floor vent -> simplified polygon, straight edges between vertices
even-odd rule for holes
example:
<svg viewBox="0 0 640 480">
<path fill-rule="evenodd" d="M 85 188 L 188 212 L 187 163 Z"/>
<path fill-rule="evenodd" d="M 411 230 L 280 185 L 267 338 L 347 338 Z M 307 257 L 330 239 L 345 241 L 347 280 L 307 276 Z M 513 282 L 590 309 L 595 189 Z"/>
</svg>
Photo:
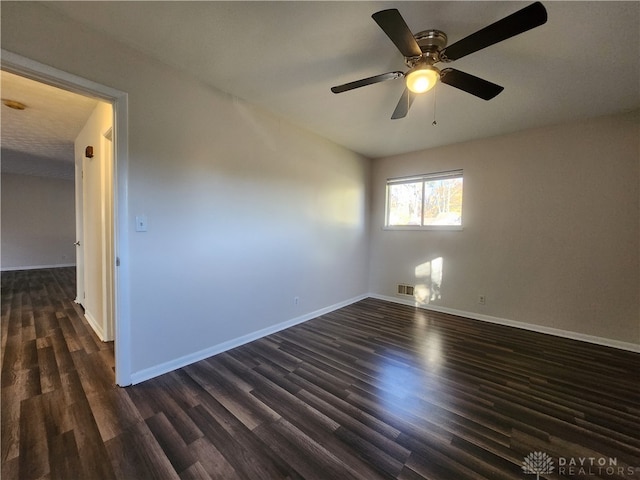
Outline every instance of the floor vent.
<svg viewBox="0 0 640 480">
<path fill-rule="evenodd" d="M 397 294 L 400 295 L 410 296 L 414 297 L 414 286 L 403 284 L 398 284 L 397 287 Z"/>
</svg>

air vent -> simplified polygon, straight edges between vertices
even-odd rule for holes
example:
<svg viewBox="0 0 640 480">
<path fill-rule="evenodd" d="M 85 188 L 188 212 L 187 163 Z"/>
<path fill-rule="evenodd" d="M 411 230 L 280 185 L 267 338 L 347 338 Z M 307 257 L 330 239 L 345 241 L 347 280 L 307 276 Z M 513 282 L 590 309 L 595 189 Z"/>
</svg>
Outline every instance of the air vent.
<svg viewBox="0 0 640 480">
<path fill-rule="evenodd" d="M 397 293 L 398 295 L 409 296 L 413 297 L 414 295 L 414 286 L 409 285 L 405 284 L 398 284 L 397 287 Z"/>
</svg>

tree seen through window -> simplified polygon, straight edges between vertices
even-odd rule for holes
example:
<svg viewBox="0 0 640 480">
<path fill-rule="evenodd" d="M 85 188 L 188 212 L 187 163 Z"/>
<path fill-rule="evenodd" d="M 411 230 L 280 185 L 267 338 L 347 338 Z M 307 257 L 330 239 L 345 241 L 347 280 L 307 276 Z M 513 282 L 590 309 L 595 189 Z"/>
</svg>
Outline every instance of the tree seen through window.
<svg viewBox="0 0 640 480">
<path fill-rule="evenodd" d="M 386 226 L 462 226 L 462 220 L 463 180 L 461 171 L 432 174 L 416 178 L 388 180 L 387 185 L 387 209 Z"/>
</svg>

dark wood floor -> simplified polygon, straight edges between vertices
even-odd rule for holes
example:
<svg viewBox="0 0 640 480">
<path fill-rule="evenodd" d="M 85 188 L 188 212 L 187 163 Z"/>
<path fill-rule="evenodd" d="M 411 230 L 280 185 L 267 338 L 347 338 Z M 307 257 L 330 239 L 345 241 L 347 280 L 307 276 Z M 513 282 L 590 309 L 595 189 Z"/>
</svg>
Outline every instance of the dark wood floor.
<svg viewBox="0 0 640 480">
<path fill-rule="evenodd" d="M 73 268 L 2 273 L 2 443 L 2 479 L 280 479 L 490 479 L 584 478 L 640 479 L 640 422 L 640 355 L 369 299 L 141 384 L 126 388 L 114 387 L 112 344 L 102 344 L 90 329 L 76 304 Z M 552 457 L 553 472 L 540 464 L 522 463 L 533 451 Z"/>
</svg>

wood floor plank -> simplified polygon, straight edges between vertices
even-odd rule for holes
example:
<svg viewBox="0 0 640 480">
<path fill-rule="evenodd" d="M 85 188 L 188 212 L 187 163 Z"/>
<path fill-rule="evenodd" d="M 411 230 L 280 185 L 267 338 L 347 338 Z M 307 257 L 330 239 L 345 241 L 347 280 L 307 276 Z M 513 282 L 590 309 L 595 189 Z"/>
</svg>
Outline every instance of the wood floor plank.
<svg viewBox="0 0 640 480">
<path fill-rule="evenodd" d="M 3 480 L 20 480 L 19 473 L 19 462 L 20 460 L 18 456 L 17 456 L 3 463 L 0 472 Z"/>
<path fill-rule="evenodd" d="M 2 372 L 0 376 L 0 385 L 2 388 L 14 385 L 17 375 L 17 371 L 21 369 L 20 361 L 21 343 L 21 339 L 19 335 L 14 335 L 4 340 L 4 347 L 2 351 Z M 8 321 L 3 323 L 8 323 Z"/>
<path fill-rule="evenodd" d="M 347 475 L 354 475 L 353 471 L 370 478 L 376 478 L 380 476 L 376 466 L 362 459 L 369 454 L 362 454 L 362 450 L 355 449 L 350 443 L 346 442 L 337 434 L 340 424 L 310 405 L 268 383 L 266 383 L 253 392 L 256 397 L 269 405 L 281 415 L 282 419 L 272 423 L 272 427 L 289 438 L 292 442 L 304 445 L 309 450 L 308 454 L 317 454 L 321 452 L 333 461 L 338 462 L 340 469 L 352 472 Z M 346 433 L 343 437 L 349 437 Z"/>
<path fill-rule="evenodd" d="M 213 398 L 245 425 L 247 429 L 252 430 L 265 421 L 270 421 L 278 419 L 279 415 L 265 404 L 256 400 L 256 398 L 238 386 L 233 378 L 228 382 L 216 367 L 208 362 L 201 362 L 197 364 L 185 367 L 185 371 Z"/>
<path fill-rule="evenodd" d="M 178 480 L 179 476 L 154 436 L 145 422 L 141 422 L 117 436 L 109 440 L 105 443 L 115 474 L 115 478 L 126 479 L 146 479 L 169 480 Z"/>
<path fill-rule="evenodd" d="M 84 392 L 88 396 L 101 393 L 113 389 L 115 385 L 114 378 L 114 373 L 111 369 L 103 360 L 98 350 L 87 354 L 84 350 L 78 350 L 71 353 L 73 361 L 80 378 Z"/>
<path fill-rule="evenodd" d="M 3 387 L 0 392 L 1 403 L 0 416 L 0 458 L 3 464 L 19 456 L 20 434 L 20 401 L 16 385 L 9 387 Z"/>
<path fill-rule="evenodd" d="M 171 423 L 163 413 L 159 413 L 147 419 L 146 423 L 152 433 L 157 440 L 163 451 L 177 473 L 180 474 L 188 469 L 192 466 L 197 463 L 197 459 L 189 449 L 183 439 L 175 429 Z"/>
<path fill-rule="evenodd" d="M 403 468 L 406 458 L 399 460 L 384 450 L 384 445 L 376 445 L 371 437 L 367 436 L 359 435 L 350 429 L 340 426 L 335 432 L 335 436 L 343 443 L 348 446 L 357 453 L 358 457 L 379 472 L 386 475 L 393 477 L 397 476 Z"/>
<path fill-rule="evenodd" d="M 114 470 L 115 467 L 109 457 L 106 446 L 101 437 L 99 430 L 88 401 L 85 397 L 79 397 L 77 402 L 73 403 L 72 413 L 73 417 L 74 427 L 73 431 L 75 436 L 79 456 L 81 460 L 82 471 L 77 473 L 86 478 L 114 479 L 117 478 Z"/>
<path fill-rule="evenodd" d="M 396 440 L 401 431 L 393 427 L 379 418 L 352 404 L 347 401 L 295 376 L 291 376 L 292 380 L 299 382 L 304 382 L 305 389 L 296 395 L 330 416 L 336 410 L 349 419 L 345 424 L 338 413 L 338 418 L 334 417 L 341 425 L 348 425 L 356 422 L 361 424 L 383 436 L 392 440 Z"/>
<path fill-rule="evenodd" d="M 167 417 L 172 426 L 186 444 L 190 444 L 203 437 L 204 435 L 202 432 L 188 415 L 183 411 L 175 415 Z"/>
<path fill-rule="evenodd" d="M 82 466 L 80 460 L 79 452 L 73 431 L 71 430 L 63 433 L 50 439 L 51 461 L 51 479 L 70 479 L 75 478 L 82 470 Z"/>
<path fill-rule="evenodd" d="M 559 471 L 539 476 L 547 480 L 582 478 L 609 480 L 640 479 L 640 354 L 420 309 L 369 298 L 135 386 L 120 388 L 114 384 L 114 345 L 100 341 L 89 325 L 80 306 L 75 303 L 75 268 L 2 272 L 0 392 L 2 480 L 202 479 L 229 480 L 266 479 L 361 479 L 518 480 L 527 476 L 522 470 L 524 458 L 532 452 L 544 452 L 558 462 L 559 458 L 615 459 L 623 473 L 570 475 Z"/>
<path fill-rule="evenodd" d="M 55 356 L 54 350 L 50 345 L 43 348 L 37 348 L 37 362 L 39 367 L 40 377 L 41 391 L 45 393 L 57 390 L 61 388 L 61 380 Z"/>
<path fill-rule="evenodd" d="M 355 471 L 312 438 L 302 432 L 286 420 L 282 419 L 267 428 L 260 427 L 256 431 L 256 435 L 272 448 L 277 454 L 291 465 L 296 475 L 292 475 L 292 478 L 300 478 L 321 480 L 325 479 L 360 479 L 365 478 Z M 371 470 L 368 478 L 373 480 L 381 477 Z"/>
<path fill-rule="evenodd" d="M 198 474 L 203 476 L 197 478 L 204 478 L 208 477 L 214 480 L 241 480 L 242 478 L 224 456 L 207 437 L 202 437 L 189 444 L 189 448 L 195 457 L 199 459 L 197 463 L 191 466 L 187 471 L 183 472 L 183 475 L 190 476 Z M 207 473 L 205 477 L 202 473 L 202 470 Z M 201 468 L 196 465 L 200 464 Z"/>
<path fill-rule="evenodd" d="M 253 437 L 245 427 L 220 405 L 214 401 L 208 402 L 207 408 L 201 405 L 196 406 L 187 412 L 209 440 L 224 457 L 241 478 L 285 478 L 287 474 L 287 467 L 269 450 L 262 445 L 257 437 Z"/>
<path fill-rule="evenodd" d="M 45 413 L 42 407 L 42 395 L 37 395 L 22 401 L 20 406 L 19 457 L 19 477 L 25 480 L 38 479 L 49 472 L 49 457 L 50 453 L 48 447 L 47 438 Z"/>
<path fill-rule="evenodd" d="M 59 327 L 53 330 L 48 338 L 54 351 L 54 356 L 59 374 L 62 375 L 71 371 L 75 370 L 72 357 L 67 345 L 61 328 Z"/>
<path fill-rule="evenodd" d="M 27 370 L 37 368 L 39 367 L 39 362 L 37 348 L 37 343 L 35 338 L 22 342 L 22 347 L 20 352 L 19 361 L 19 370 Z"/>
<path fill-rule="evenodd" d="M 180 474 L 180 480 L 212 480 L 212 477 L 208 473 L 205 468 L 200 461 L 198 461 L 185 470 Z"/>
<path fill-rule="evenodd" d="M 45 424 L 46 432 L 48 441 L 52 438 L 57 437 L 68 431 L 72 431 L 74 427 L 72 411 L 72 406 L 66 405 L 64 399 L 64 393 L 61 389 L 53 391 L 32 398 L 40 398 Z"/>
<path fill-rule="evenodd" d="M 301 391 L 299 397 L 314 408 L 336 421 L 340 426 L 336 431 L 339 438 L 343 434 L 345 429 L 350 433 L 356 434 L 362 438 L 366 438 L 372 445 L 379 447 L 380 450 L 394 458 L 398 461 L 404 463 L 411 452 L 395 442 L 396 435 L 392 438 L 388 437 L 369 427 L 352 416 L 319 398 L 307 391 Z"/>
<path fill-rule="evenodd" d="M 144 420 L 139 413 L 131 399 L 123 389 L 112 389 L 86 396 L 95 420 L 103 442 L 106 442 L 120 434 L 132 426 L 140 423 Z"/>
<path fill-rule="evenodd" d="M 300 441 L 291 442 L 288 438 L 277 431 L 271 426 L 266 426 L 262 425 L 254 430 L 254 434 L 277 455 L 281 458 L 286 460 L 294 472 L 290 474 L 290 478 L 298 478 L 310 480 L 319 480 L 323 478 L 337 478 L 337 472 L 331 472 L 332 464 L 327 467 L 322 463 L 322 456 L 315 454 L 311 454 L 300 445 Z"/>
</svg>

